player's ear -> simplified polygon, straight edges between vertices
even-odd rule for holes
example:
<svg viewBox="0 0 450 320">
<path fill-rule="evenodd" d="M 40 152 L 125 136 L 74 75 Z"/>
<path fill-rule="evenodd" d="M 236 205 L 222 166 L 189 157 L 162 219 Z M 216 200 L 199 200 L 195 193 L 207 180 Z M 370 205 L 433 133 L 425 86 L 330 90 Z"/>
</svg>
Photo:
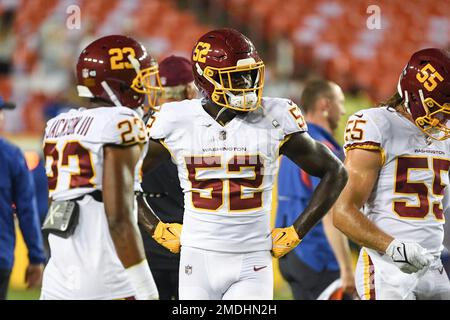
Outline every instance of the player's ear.
<svg viewBox="0 0 450 320">
<path fill-rule="evenodd" d="M 324 97 L 321 97 L 316 100 L 314 111 L 318 113 L 318 114 L 322 114 L 324 115 L 329 113 L 330 111 L 331 105 L 329 99 L 328 99 Z"/>
</svg>

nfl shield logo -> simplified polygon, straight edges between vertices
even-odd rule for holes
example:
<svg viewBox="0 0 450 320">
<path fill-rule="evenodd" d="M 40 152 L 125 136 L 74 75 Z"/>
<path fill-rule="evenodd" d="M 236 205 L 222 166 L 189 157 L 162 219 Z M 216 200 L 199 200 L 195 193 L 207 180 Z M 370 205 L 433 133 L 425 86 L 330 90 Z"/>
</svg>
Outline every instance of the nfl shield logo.
<svg viewBox="0 0 450 320">
<path fill-rule="evenodd" d="M 222 140 L 226 140 L 227 134 L 226 136 L 226 131 L 223 130 L 219 132 L 219 139 Z"/>
<path fill-rule="evenodd" d="M 82 70 L 82 77 L 86 79 L 87 78 L 89 77 L 89 70 L 85 68 L 83 69 Z"/>
<path fill-rule="evenodd" d="M 185 268 L 185 274 L 190 275 L 192 274 L 192 266 L 188 265 L 186 265 Z"/>
</svg>

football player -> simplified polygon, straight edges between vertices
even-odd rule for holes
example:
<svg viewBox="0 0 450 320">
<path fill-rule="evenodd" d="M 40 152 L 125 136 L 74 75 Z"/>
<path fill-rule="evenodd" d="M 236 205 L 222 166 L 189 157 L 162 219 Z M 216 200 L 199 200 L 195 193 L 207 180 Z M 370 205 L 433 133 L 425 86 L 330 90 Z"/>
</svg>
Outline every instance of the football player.
<svg viewBox="0 0 450 320">
<path fill-rule="evenodd" d="M 450 299 L 450 284 L 440 259 L 442 247 L 444 218 L 442 202 L 444 197 L 444 188 L 449 184 L 450 149 L 450 53 L 439 49 L 429 48 L 414 53 L 399 78 L 398 93 L 380 107 L 359 111 L 349 118 L 345 132 L 346 166 L 350 180 L 333 208 L 334 223 L 345 234 L 363 247 L 360 252 L 355 278 L 357 290 L 361 299 Z"/>
<path fill-rule="evenodd" d="M 147 93 L 151 104 L 160 89 L 157 64 L 142 45 L 130 37 L 115 35 L 101 38 L 88 45 L 80 54 L 77 65 L 78 94 L 90 99 L 87 108 L 72 109 L 48 121 L 43 142 L 51 204 L 43 229 L 50 233 L 49 238 L 51 257 L 45 269 L 41 299 L 158 299 L 158 293 L 145 257 L 141 238 L 137 226 L 137 213 L 133 191 L 135 184 L 139 185 L 137 178 L 147 137 L 144 124 L 139 114 Z"/>
<path fill-rule="evenodd" d="M 273 276 L 271 252 L 274 257 L 281 257 L 295 247 L 305 235 L 323 216 L 335 201 L 346 182 L 346 173 L 341 162 L 323 145 L 314 141 L 306 132 L 307 128 L 300 110 L 292 101 L 278 98 L 262 98 L 264 82 L 264 64 L 251 41 L 239 32 L 232 29 L 221 29 L 211 31 L 202 36 L 195 45 L 192 54 L 193 71 L 196 85 L 203 93 L 204 98 L 164 104 L 147 123 L 151 140 L 149 150 L 143 165 L 144 172 L 155 166 L 159 160 L 171 158 L 177 166 L 181 186 L 184 192 L 185 208 L 181 241 L 179 299 L 273 299 Z M 322 179 L 304 213 L 290 227 L 270 230 L 270 214 L 272 203 L 272 191 L 280 153 L 287 156 L 309 173 Z"/>
</svg>

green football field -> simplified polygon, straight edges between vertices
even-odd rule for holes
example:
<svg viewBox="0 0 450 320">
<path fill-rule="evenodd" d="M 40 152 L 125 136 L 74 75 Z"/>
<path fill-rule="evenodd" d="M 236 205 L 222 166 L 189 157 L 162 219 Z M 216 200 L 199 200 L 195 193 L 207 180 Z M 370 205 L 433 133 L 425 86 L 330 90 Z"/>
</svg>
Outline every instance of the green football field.
<svg viewBox="0 0 450 320">
<path fill-rule="evenodd" d="M 40 294 L 40 290 L 36 289 L 30 290 L 20 290 L 10 289 L 8 293 L 8 295 L 7 299 L 10 300 L 35 300 L 39 299 Z M 274 298 L 276 300 L 288 300 L 292 299 L 292 296 L 288 288 L 282 288 L 284 289 L 280 291 L 275 293 Z"/>
<path fill-rule="evenodd" d="M 39 299 L 40 294 L 40 290 L 39 289 L 25 290 L 9 289 L 7 299 L 10 300 L 35 300 Z"/>
</svg>

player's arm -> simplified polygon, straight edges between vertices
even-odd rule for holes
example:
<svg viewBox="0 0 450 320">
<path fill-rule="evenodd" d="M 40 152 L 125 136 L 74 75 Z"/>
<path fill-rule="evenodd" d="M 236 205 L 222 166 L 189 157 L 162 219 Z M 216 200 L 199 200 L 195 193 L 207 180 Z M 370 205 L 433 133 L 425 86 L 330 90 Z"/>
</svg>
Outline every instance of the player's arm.
<svg viewBox="0 0 450 320">
<path fill-rule="evenodd" d="M 342 287 L 345 293 L 350 294 L 354 294 L 356 289 L 355 284 L 352 260 L 350 249 L 347 237 L 340 231 L 334 226 L 331 212 L 328 212 L 324 217 L 322 221 L 325 234 L 334 254 L 339 265 L 340 274 L 340 278 L 342 282 Z"/>
<path fill-rule="evenodd" d="M 141 146 L 136 144 L 128 147 L 109 145 L 104 146 L 103 193 L 103 197 L 106 215 L 112 240 L 119 258 L 126 269 L 129 279 L 136 291 L 138 298 L 157 298 L 157 292 L 154 292 L 153 285 L 154 285 L 152 276 L 146 260 L 142 242 L 137 225 L 133 220 L 134 196 L 134 171 L 140 155 L 141 150 Z"/>
<path fill-rule="evenodd" d="M 125 268 L 138 264 L 145 259 L 143 247 L 136 226 L 132 221 L 134 203 L 133 182 L 134 169 L 139 158 L 140 149 L 139 145 L 124 147 L 108 145 L 104 147 L 104 169 L 103 180 L 104 192 L 103 196 L 104 200 L 105 208 L 112 239 L 114 243 L 119 257 Z"/>
<path fill-rule="evenodd" d="M 313 194 L 308 205 L 300 216 L 296 220 L 292 226 L 285 228 L 276 228 L 272 230 L 272 255 L 277 258 L 281 257 L 294 248 L 313 227 L 328 211 L 331 207 L 343 188 L 347 180 L 347 174 L 341 162 L 329 149 L 319 142 L 312 139 L 308 134 L 297 132 L 289 135 L 289 140 L 280 148 L 280 153 L 285 155 L 309 174 L 315 176 L 320 177 L 321 181 L 318 185 Z"/>
<path fill-rule="evenodd" d="M 308 134 L 300 133 L 294 133 L 282 147 L 280 153 L 288 157 L 308 174 L 321 178 L 321 180 L 314 192 L 308 205 L 300 216 L 296 220 L 293 225 L 300 239 L 302 239 L 306 234 L 330 209 L 346 184 L 347 180 L 347 173 L 342 163 L 327 147 L 311 138 Z"/>
<path fill-rule="evenodd" d="M 374 249 L 380 252 L 385 252 L 389 244 L 392 242 L 393 238 L 381 230 L 366 217 L 360 210 L 367 201 L 378 178 L 381 167 L 382 160 L 380 151 L 372 151 L 361 149 L 353 149 L 348 151 L 345 161 L 345 165 L 349 176 L 349 181 L 334 206 L 332 210 L 334 225 L 356 243 L 362 246 Z"/>
<path fill-rule="evenodd" d="M 150 139 L 148 143 L 148 151 L 144 159 L 142 167 L 142 172 L 145 173 L 153 170 L 164 161 L 170 160 L 171 156 L 168 150 L 163 146 L 161 142 L 156 140 Z"/>
<path fill-rule="evenodd" d="M 180 238 L 182 225 L 177 223 L 162 223 L 148 204 L 142 195 L 138 200 L 139 221 L 144 228 L 153 238 L 157 242 L 173 253 L 178 253 L 180 250 Z M 165 119 L 165 112 L 163 108 L 160 112 L 151 116 L 147 123 L 147 128 L 150 139 L 148 142 L 148 150 L 143 162 L 142 171 L 144 174 L 155 169 L 164 161 L 169 161 L 172 156 L 164 144 L 163 139 L 167 137 L 165 133 L 168 123 Z"/>
<path fill-rule="evenodd" d="M 180 237 L 181 233 L 182 225 L 178 223 L 165 223 L 160 220 L 147 202 L 143 193 L 137 194 L 138 212 L 138 219 L 139 223 L 145 230 L 148 234 L 152 236 L 154 240 L 160 244 L 173 253 L 179 253 L 180 249 Z"/>
<path fill-rule="evenodd" d="M 160 165 L 163 161 L 167 161 L 171 156 L 167 149 L 157 140 L 149 139 L 147 143 L 148 144 L 147 153 L 143 161 L 141 169 L 143 175 L 148 172 L 153 170 Z M 138 208 L 138 220 L 140 225 L 153 237 L 156 227 L 160 221 L 152 209 L 148 204 L 143 194 L 138 194 L 137 198 Z M 147 128 L 149 130 L 155 120 L 155 116 L 151 116 L 148 121 Z"/>
<path fill-rule="evenodd" d="M 160 221 L 159 217 L 155 214 L 153 210 L 148 204 L 145 198 L 144 193 L 138 193 L 136 197 L 138 208 L 138 220 L 139 224 L 143 227 L 148 234 L 152 236 L 154 234 L 156 227 Z"/>
<path fill-rule="evenodd" d="M 345 163 L 349 176 L 349 180 L 341 195 L 335 204 L 332 211 L 334 224 L 338 228 L 351 239 L 362 246 L 387 254 L 398 267 L 405 273 L 414 273 L 428 266 L 433 259 L 433 256 L 417 243 L 412 243 L 403 242 L 394 238 L 380 229 L 367 218 L 360 210 L 360 209 L 367 201 L 377 180 L 382 161 L 380 152 L 364 150 L 365 149 L 354 149 L 348 151 Z"/>
</svg>

